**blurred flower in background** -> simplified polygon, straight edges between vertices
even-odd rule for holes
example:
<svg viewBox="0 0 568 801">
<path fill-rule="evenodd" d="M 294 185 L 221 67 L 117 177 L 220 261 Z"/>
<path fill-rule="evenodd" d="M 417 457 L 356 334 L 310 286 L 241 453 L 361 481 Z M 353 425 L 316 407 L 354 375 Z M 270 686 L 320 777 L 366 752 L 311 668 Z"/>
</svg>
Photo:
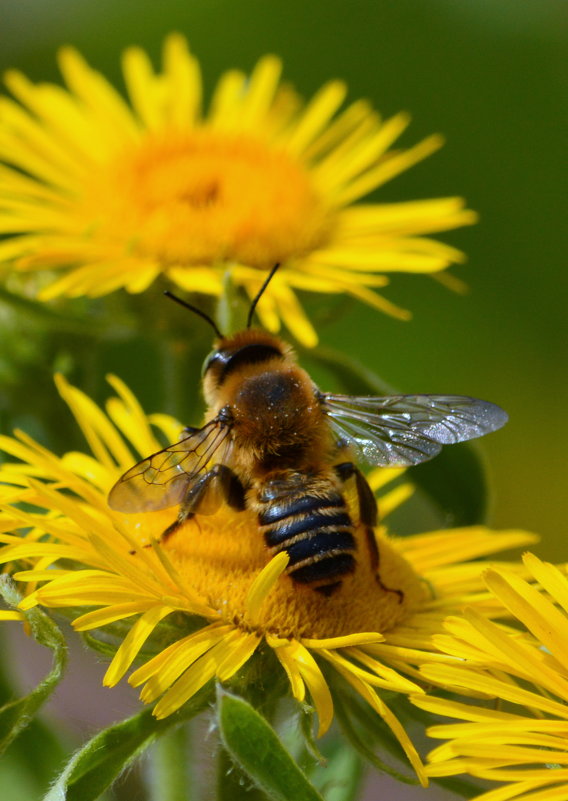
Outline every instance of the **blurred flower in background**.
<svg viewBox="0 0 568 801">
<path fill-rule="evenodd" d="M 32 83 L 20 72 L 9 71 L 4 80 L 18 102 L 5 97 L 0 100 L 0 232 L 8 235 L 0 244 L 0 258 L 5 270 L 45 273 L 38 296 L 44 300 L 60 296 L 101 296 L 122 287 L 139 294 L 161 275 L 188 291 L 220 296 L 228 267 L 234 282 L 254 297 L 267 269 L 280 262 L 285 266 L 258 307 L 263 326 L 275 332 L 283 321 L 303 345 L 315 345 L 318 337 L 296 298 L 295 290 L 348 294 L 402 320 L 410 316 L 374 290 L 386 286 L 389 272 L 438 273 L 464 257 L 459 250 L 429 238 L 429 234 L 473 223 L 477 217 L 456 197 L 411 202 L 356 204 L 365 196 L 441 147 L 441 136 L 434 135 L 407 149 L 390 149 L 410 121 L 404 112 L 383 121 L 366 101 L 356 101 L 340 111 L 347 89 L 341 81 L 328 82 L 307 104 L 280 77 L 282 62 L 270 55 L 260 60 L 250 76 L 232 69 L 220 78 L 207 111 L 203 111 L 200 69 L 182 36 L 173 34 L 164 41 L 162 72 L 155 72 L 145 51 L 134 47 L 124 51 L 123 68 L 129 103 L 72 48 L 61 49 L 58 61 L 67 87 Z"/>
</svg>

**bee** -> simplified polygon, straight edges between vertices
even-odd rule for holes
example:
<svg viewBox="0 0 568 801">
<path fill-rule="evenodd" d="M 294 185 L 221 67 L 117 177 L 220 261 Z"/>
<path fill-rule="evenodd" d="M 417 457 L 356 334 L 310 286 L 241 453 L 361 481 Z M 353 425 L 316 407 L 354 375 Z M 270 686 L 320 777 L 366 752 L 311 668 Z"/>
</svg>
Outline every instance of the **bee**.
<svg viewBox="0 0 568 801">
<path fill-rule="evenodd" d="M 372 491 L 356 463 L 389 467 L 412 466 L 435 457 L 443 446 L 479 437 L 502 427 L 508 419 L 504 410 L 490 402 L 459 395 L 435 395 L 351 396 L 322 392 L 297 362 L 293 349 L 279 337 L 251 327 L 255 306 L 279 265 L 275 266 L 251 305 L 246 329 L 225 337 L 207 314 L 167 292 L 171 298 L 210 322 L 217 338 L 203 368 L 203 392 L 208 407 L 203 426 L 184 429 L 179 442 L 147 457 L 126 472 L 112 488 L 108 500 L 110 508 L 127 514 L 179 507 L 176 518 L 160 537 L 165 540 L 197 514 L 212 514 L 224 502 L 237 511 L 250 510 L 257 516 L 259 532 L 272 555 L 285 551 L 289 557 L 287 572 L 293 581 L 329 597 L 357 566 L 355 526 L 346 501 L 346 482 L 354 481 L 359 505 L 359 523 L 365 527 L 368 555 L 376 580 L 385 591 L 403 594 L 382 584 L 379 574 L 379 555 L 373 530 L 377 523 L 377 505 Z"/>
</svg>

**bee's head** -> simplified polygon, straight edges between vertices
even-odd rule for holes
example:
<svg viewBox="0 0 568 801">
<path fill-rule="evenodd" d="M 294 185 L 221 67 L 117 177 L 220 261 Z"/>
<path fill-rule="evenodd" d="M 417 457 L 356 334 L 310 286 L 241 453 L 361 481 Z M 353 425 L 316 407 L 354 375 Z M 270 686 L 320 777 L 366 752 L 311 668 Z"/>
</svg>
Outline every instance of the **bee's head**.
<svg viewBox="0 0 568 801">
<path fill-rule="evenodd" d="M 276 368 L 291 359 L 292 349 L 279 338 L 266 332 L 255 329 L 246 329 L 228 337 L 223 337 L 218 340 L 214 349 L 205 360 L 202 373 L 206 400 L 210 405 L 214 403 L 219 391 L 223 388 L 230 377 L 236 376 L 240 377 L 254 373 Z"/>
</svg>

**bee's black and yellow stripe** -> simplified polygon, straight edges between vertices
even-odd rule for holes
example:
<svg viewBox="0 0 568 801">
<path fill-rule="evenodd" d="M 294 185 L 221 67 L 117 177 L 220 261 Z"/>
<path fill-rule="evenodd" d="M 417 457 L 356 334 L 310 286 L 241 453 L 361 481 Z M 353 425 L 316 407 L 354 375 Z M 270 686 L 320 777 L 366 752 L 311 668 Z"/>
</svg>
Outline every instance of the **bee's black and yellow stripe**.
<svg viewBox="0 0 568 801">
<path fill-rule="evenodd" d="M 355 559 L 353 555 L 356 545 L 352 531 L 353 525 L 342 496 L 331 488 L 324 497 L 307 494 L 289 496 L 269 502 L 259 514 L 259 521 L 267 546 L 275 553 L 285 551 L 291 559 L 286 572 L 298 583 L 307 584 L 322 583 L 322 590 L 333 579 L 336 585 L 341 578 L 355 568 Z"/>
</svg>

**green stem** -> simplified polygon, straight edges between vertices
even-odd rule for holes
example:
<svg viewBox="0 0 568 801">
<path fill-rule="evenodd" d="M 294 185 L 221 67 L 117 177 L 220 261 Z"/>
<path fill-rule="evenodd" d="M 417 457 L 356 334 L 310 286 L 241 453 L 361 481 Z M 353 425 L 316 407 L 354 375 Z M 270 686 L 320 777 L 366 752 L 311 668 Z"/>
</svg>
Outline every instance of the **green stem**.
<svg viewBox="0 0 568 801">
<path fill-rule="evenodd" d="M 151 801 L 195 801 L 198 796 L 195 773 L 192 769 L 191 750 L 190 724 L 185 724 L 165 734 L 157 740 L 151 750 L 148 774 L 149 797 Z"/>
<path fill-rule="evenodd" d="M 257 788 L 253 786 L 250 779 L 234 762 L 223 746 L 220 743 L 217 756 L 217 790 L 216 801 L 269 801 L 267 796 Z"/>
</svg>

